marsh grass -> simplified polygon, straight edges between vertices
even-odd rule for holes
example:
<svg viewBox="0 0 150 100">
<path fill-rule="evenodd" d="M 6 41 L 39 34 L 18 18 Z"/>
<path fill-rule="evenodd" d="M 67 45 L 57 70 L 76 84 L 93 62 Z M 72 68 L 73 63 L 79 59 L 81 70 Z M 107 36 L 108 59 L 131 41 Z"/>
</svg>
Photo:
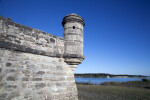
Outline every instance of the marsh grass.
<svg viewBox="0 0 150 100">
<path fill-rule="evenodd" d="M 128 82 L 105 82 L 101 83 L 101 85 L 108 86 L 119 86 L 130 87 L 134 87 L 145 88 L 150 89 L 150 81 L 130 81 Z"/>
<path fill-rule="evenodd" d="M 112 83 L 114 84 L 110 83 L 106 85 L 106 83 L 102 85 L 87 85 L 77 84 L 78 92 L 78 94 L 79 100 L 150 100 L 150 89 L 145 89 L 144 86 L 148 86 L 149 83 L 145 83 L 141 82 L 143 83 L 132 82 L 118 83 L 119 82 L 115 83 L 114 82 Z M 143 87 L 141 86 L 144 85 Z M 141 87 L 138 87 L 139 86 Z"/>
</svg>

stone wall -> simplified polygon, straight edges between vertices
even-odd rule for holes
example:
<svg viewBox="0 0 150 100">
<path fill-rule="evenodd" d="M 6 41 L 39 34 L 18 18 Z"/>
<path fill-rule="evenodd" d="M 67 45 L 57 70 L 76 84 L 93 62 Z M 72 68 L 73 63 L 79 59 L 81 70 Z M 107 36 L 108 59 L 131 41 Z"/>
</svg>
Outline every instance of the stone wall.
<svg viewBox="0 0 150 100">
<path fill-rule="evenodd" d="M 0 87 L 0 100 L 59 100 L 77 100 L 77 95 L 76 84 L 75 84 L 73 72 L 67 64 L 65 63 L 63 58 L 51 57 L 38 55 L 27 53 L 23 53 L 21 52 L 8 50 L 4 49 L 0 49 L 0 80 L 1 78 Z"/>
<path fill-rule="evenodd" d="M 65 45 L 66 41 L 64 38 L 58 37 L 54 35 L 22 25 L 14 22 L 10 19 L 6 19 L 1 16 L 0 19 L 0 100 L 78 100 L 78 95 L 76 86 L 74 78 L 74 74 L 72 70 L 74 70 L 78 64 L 80 64 L 84 58 L 83 52 L 75 54 L 71 52 L 64 56 L 65 48 L 69 45 Z M 80 44 L 81 48 L 77 45 L 80 51 L 83 51 L 83 42 Z M 73 14 L 73 16 L 80 17 L 80 16 Z M 69 33 L 73 35 L 75 33 Z M 74 35 L 79 34 L 78 32 Z M 63 20 L 64 24 L 66 22 Z M 70 20 L 67 20 L 67 24 L 68 22 Z M 83 31 L 81 35 L 83 36 Z M 78 56 L 81 55 L 83 56 Z"/>
<path fill-rule="evenodd" d="M 2 17 L 0 17 L 0 47 L 10 49 L 16 50 L 18 51 L 30 53 L 37 54 L 54 57 L 62 57 L 62 56 L 64 52 L 64 39 L 51 34 L 46 33 L 42 31 L 38 30 L 22 25 L 16 23 L 10 20 L 6 19 Z"/>
</svg>

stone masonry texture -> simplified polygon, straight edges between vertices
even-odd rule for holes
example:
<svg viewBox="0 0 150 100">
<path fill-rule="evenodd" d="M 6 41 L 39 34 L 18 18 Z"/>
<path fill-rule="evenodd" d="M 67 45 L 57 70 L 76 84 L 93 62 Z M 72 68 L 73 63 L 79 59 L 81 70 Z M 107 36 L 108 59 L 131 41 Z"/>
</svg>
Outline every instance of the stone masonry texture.
<svg viewBox="0 0 150 100">
<path fill-rule="evenodd" d="M 78 94 L 74 78 L 73 70 L 75 69 L 77 65 L 81 63 L 84 58 L 83 53 L 83 30 L 84 22 L 79 15 L 71 14 L 64 17 L 68 20 L 63 19 L 62 25 L 66 27 L 71 27 L 73 32 L 64 32 L 65 34 L 64 38 L 58 37 L 54 35 L 22 25 L 16 23 L 9 19 L 3 18 L 5 17 L 0 16 L 0 100 L 78 100 Z M 76 28 L 78 29 L 74 30 Z M 66 31 L 66 29 L 63 30 Z"/>
</svg>

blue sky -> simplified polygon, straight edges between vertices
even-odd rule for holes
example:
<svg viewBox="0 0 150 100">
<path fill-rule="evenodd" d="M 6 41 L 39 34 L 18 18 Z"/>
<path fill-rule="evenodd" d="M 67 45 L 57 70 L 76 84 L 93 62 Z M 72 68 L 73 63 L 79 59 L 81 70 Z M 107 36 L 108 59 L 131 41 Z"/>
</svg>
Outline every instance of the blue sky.
<svg viewBox="0 0 150 100">
<path fill-rule="evenodd" d="M 63 28 L 61 24 L 62 20 L 64 16 L 70 13 L 76 13 L 80 15 L 84 18 L 85 22 L 84 35 L 84 54 L 86 58 L 78 67 L 75 71 L 75 73 L 99 73 L 122 74 L 133 74 L 150 75 L 150 0 L 0 0 L 0 14 L 7 18 L 7 17 L 11 17 L 13 21 L 34 28 L 39 29 L 44 31 L 58 36 L 63 37 Z"/>
</svg>

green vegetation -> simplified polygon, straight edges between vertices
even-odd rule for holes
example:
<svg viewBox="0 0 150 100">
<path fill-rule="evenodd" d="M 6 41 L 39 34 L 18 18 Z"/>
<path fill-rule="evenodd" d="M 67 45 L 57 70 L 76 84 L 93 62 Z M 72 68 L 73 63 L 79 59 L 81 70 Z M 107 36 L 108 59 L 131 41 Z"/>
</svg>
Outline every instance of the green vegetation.
<svg viewBox="0 0 150 100">
<path fill-rule="evenodd" d="M 136 87 L 141 88 L 150 89 L 150 81 L 130 81 L 128 82 L 107 82 L 101 83 L 101 85 L 106 86 L 118 86 L 131 87 Z"/>
<path fill-rule="evenodd" d="M 105 82 L 101 84 L 103 85 L 88 85 L 90 84 L 85 85 L 81 84 L 77 84 L 78 92 L 78 94 L 79 100 L 150 100 L 150 81 L 147 82 L 143 81 L 137 81 L 133 82 Z"/>
<path fill-rule="evenodd" d="M 143 82 L 149 82 L 149 80 L 147 79 L 142 79 Z"/>
<path fill-rule="evenodd" d="M 111 77 L 109 78 L 118 77 L 146 77 L 148 76 L 138 75 L 125 75 L 127 74 L 121 75 L 117 75 L 104 73 L 83 73 L 81 74 L 74 74 L 76 78 L 104 78 Z"/>
</svg>

